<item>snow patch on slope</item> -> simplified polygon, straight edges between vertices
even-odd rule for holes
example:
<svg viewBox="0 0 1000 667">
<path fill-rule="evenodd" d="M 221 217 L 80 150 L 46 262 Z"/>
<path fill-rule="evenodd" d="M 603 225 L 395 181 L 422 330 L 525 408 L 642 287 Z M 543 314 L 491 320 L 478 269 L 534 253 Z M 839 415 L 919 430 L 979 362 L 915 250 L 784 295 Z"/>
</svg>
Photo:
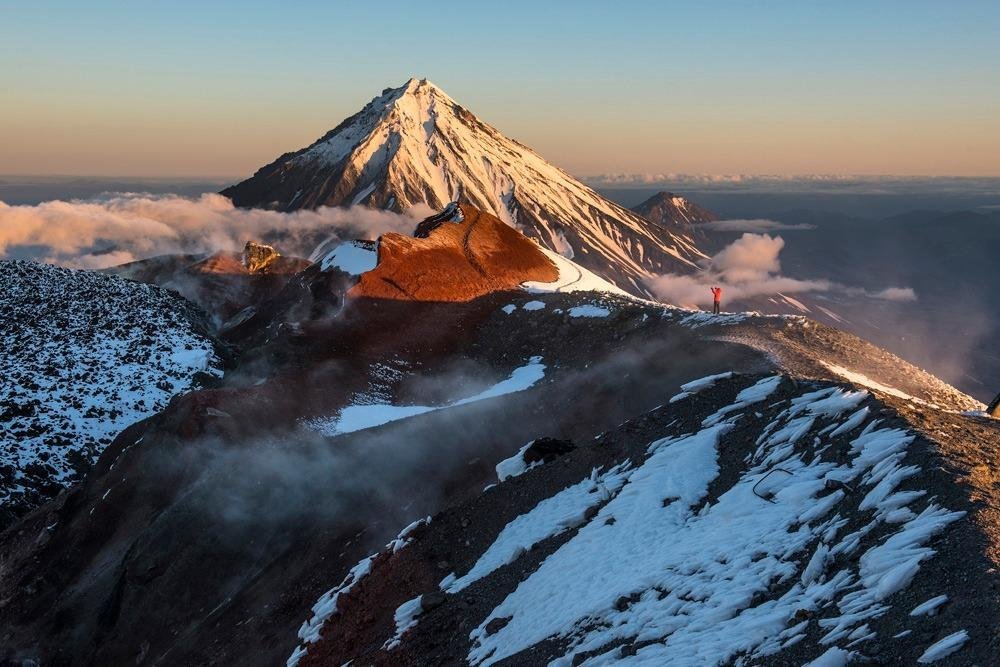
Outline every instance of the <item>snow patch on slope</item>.
<svg viewBox="0 0 1000 667">
<path fill-rule="evenodd" d="M 342 596 L 346 595 L 362 580 L 370 574 L 373 563 L 380 554 L 376 553 L 363 558 L 351 569 L 340 584 L 324 593 L 312 607 L 310 617 L 305 620 L 297 633 L 300 643 L 294 650 L 286 662 L 286 667 L 296 667 L 301 659 L 308 653 L 308 645 L 319 641 L 322 629 L 327 620 L 339 611 L 339 601 Z M 409 544 L 412 539 L 410 535 L 417 527 L 430 523 L 431 518 L 427 517 L 413 522 L 403 529 L 395 539 L 385 546 L 389 553 L 395 553 Z M 400 610 L 397 610 L 396 621 L 400 622 Z"/>
<path fill-rule="evenodd" d="M 731 378 L 733 374 L 732 370 L 721 373 L 707 376 L 682 384 L 681 387 L 682 391 L 670 398 L 669 402 L 674 403 L 687 397 L 714 386 L 717 381 Z"/>
<path fill-rule="evenodd" d="M 918 658 L 917 662 L 923 664 L 933 663 L 950 655 L 961 648 L 969 638 L 967 630 L 961 630 L 946 637 L 933 644 Z"/>
<path fill-rule="evenodd" d="M 917 473 L 901 462 L 915 436 L 901 429 L 881 428 L 858 405 L 868 394 L 833 387 L 797 394 L 762 431 L 744 474 L 715 501 L 706 502 L 709 486 L 719 474 L 718 440 L 756 404 L 772 395 L 779 380 L 766 378 L 741 392 L 733 404 L 717 411 L 697 432 L 650 443 L 648 459 L 619 473 L 624 482 L 580 529 L 510 593 L 471 634 L 470 665 L 491 665 L 551 637 L 568 644 L 567 655 L 553 664 L 571 664 L 574 655 L 589 653 L 583 665 L 602 665 L 625 658 L 646 664 L 713 664 L 741 657 L 763 657 L 801 640 L 808 622 L 796 617 L 833 607 L 838 613 L 814 621 L 826 632 L 820 642 L 831 647 L 814 665 L 841 665 L 852 656 L 849 648 L 875 637 L 866 622 L 889 611 L 892 595 L 908 585 L 924 560 L 934 555 L 929 540 L 963 515 L 923 499 L 922 491 L 897 491 L 897 486 Z M 512 559 L 538 535 L 549 533 L 554 523 L 541 518 L 555 516 L 543 502 L 508 525 L 466 577 L 476 577 Z M 853 424 L 844 434 L 868 424 L 851 442 L 847 462 L 825 461 L 808 450 L 825 446 L 820 436 L 803 449 L 803 439 L 820 427 L 816 420 L 825 420 L 822 433 Z M 862 506 L 876 510 L 872 521 L 857 532 L 841 534 L 848 521 L 839 512 L 860 513 Z M 880 525 L 891 532 L 857 556 L 864 536 Z M 960 642 L 957 636 L 927 650 L 932 658 Z M 754 602 L 776 585 L 785 585 L 780 597 Z M 507 623 L 490 635 L 486 624 L 501 617 Z M 840 485 L 854 484 L 865 493 L 848 496 Z M 627 656 L 615 647 L 621 642 L 639 648 Z M 577 490 L 571 486 L 549 500 L 567 498 Z M 447 588 L 465 580 L 458 578 L 441 582 Z M 527 517 L 537 516 L 538 526 L 529 526 Z M 890 521 L 890 512 L 906 511 Z"/>
<path fill-rule="evenodd" d="M 506 564 L 512 562 L 533 546 L 550 537 L 583 524 L 589 509 L 606 501 L 623 486 L 627 478 L 623 473 L 626 466 L 617 466 L 600 475 L 595 469 L 589 478 L 560 492 L 541 502 L 528 513 L 518 517 L 506 526 L 494 542 L 465 575 L 457 577 L 453 574 L 441 581 L 441 589 L 449 593 L 457 593 Z"/>
<path fill-rule="evenodd" d="M 541 250 L 555 265 L 560 275 L 555 282 L 547 283 L 534 281 L 523 283 L 524 289 L 531 293 L 565 293 L 585 291 L 592 291 L 608 293 L 629 298 L 634 298 L 622 289 L 566 258 L 542 246 Z"/>
<path fill-rule="evenodd" d="M 305 422 L 307 426 L 328 436 L 335 436 L 383 425 L 390 422 L 445 408 L 455 407 L 528 389 L 543 378 L 546 367 L 541 357 L 531 357 L 528 364 L 515 369 L 508 378 L 477 394 L 439 406 L 426 406 L 418 405 L 400 406 L 384 403 L 362 404 L 349 405 L 342 409 L 337 417 L 313 419 Z"/>
<path fill-rule="evenodd" d="M 377 252 L 365 244 L 354 241 L 349 241 L 340 244 L 328 252 L 319 260 L 321 271 L 326 272 L 336 268 L 349 274 L 357 276 L 374 269 L 377 264 Z"/>
</svg>

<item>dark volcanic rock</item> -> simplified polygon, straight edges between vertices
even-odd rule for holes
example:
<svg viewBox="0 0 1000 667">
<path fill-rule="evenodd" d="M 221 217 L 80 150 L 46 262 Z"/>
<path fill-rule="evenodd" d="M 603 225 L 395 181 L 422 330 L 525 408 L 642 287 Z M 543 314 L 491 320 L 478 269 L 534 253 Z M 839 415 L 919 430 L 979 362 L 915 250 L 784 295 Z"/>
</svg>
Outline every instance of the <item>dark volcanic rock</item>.
<svg viewBox="0 0 1000 667">
<path fill-rule="evenodd" d="M 0 309 L 3 313 L 0 376 L 0 530 L 13 518 L 54 497 L 60 490 L 78 482 L 108 444 L 123 428 L 164 408 L 173 396 L 200 384 L 199 375 L 220 376 L 220 350 L 208 335 L 206 318 L 186 301 L 165 290 L 93 272 L 69 270 L 31 262 L 0 262 Z"/>
<path fill-rule="evenodd" d="M 535 440 L 528 446 L 523 455 L 524 462 L 529 465 L 536 463 L 549 463 L 553 461 L 557 458 L 574 450 L 577 447 L 570 441 L 547 437 L 543 437 Z"/>
<path fill-rule="evenodd" d="M 690 234 L 695 232 L 698 224 L 718 220 L 718 216 L 696 204 L 682 197 L 670 192 L 662 191 L 635 206 L 631 210 L 651 221 L 670 229 L 675 229 L 683 233 Z"/>
</svg>

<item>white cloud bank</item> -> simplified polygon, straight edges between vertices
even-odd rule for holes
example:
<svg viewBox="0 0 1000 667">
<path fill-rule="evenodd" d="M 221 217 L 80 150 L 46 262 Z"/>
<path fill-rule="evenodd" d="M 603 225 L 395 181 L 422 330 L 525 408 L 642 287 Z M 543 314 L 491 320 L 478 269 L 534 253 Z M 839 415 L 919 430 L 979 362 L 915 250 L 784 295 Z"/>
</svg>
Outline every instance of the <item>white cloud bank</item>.
<svg viewBox="0 0 1000 667">
<path fill-rule="evenodd" d="M 914 289 L 906 287 L 890 287 L 874 294 L 859 288 L 844 286 L 828 280 L 803 280 L 782 276 L 779 255 L 785 244 L 783 237 L 764 234 L 744 233 L 741 237 L 707 260 L 704 272 L 693 275 L 663 274 L 647 280 L 647 284 L 657 297 L 669 303 L 687 307 L 698 307 L 711 301 L 710 286 L 717 285 L 723 288 L 723 300 L 728 301 L 739 301 L 757 296 L 794 293 L 835 291 L 893 301 L 912 301 L 917 299 Z"/>
<path fill-rule="evenodd" d="M 34 205 L 13 206 L 0 202 L 0 257 L 17 257 L 39 259 L 66 266 L 85 268 L 103 268 L 151 256 L 176 253 L 200 253 L 241 249 L 247 240 L 260 240 L 275 243 L 287 254 L 306 256 L 318 241 L 330 235 L 355 238 L 374 238 L 385 232 L 412 233 L 417 218 L 363 207 L 345 208 L 321 208 L 315 211 L 278 212 L 234 207 L 227 197 L 208 193 L 196 198 L 167 195 L 121 193 L 95 200 L 49 201 Z M 412 212 L 422 217 L 426 210 Z"/>
</svg>

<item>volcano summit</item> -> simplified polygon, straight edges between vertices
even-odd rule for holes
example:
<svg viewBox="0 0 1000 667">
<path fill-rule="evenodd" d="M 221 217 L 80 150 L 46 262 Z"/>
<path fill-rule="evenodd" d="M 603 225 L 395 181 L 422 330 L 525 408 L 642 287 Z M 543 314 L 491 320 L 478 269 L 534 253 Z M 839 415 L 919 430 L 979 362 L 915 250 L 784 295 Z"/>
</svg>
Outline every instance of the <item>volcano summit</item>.
<svg viewBox="0 0 1000 667">
<path fill-rule="evenodd" d="M 222 191 L 238 206 L 270 208 L 285 211 L 323 206 L 362 205 L 401 212 L 421 204 L 439 210 L 452 201 L 464 202 L 497 217 L 549 249 L 571 259 L 633 294 L 649 296 L 642 279 L 654 273 L 692 271 L 703 254 L 683 230 L 666 228 L 608 200 L 524 146 L 478 118 L 426 79 L 410 79 L 403 87 L 386 89 L 358 112 L 306 148 L 286 154 L 260 169 L 250 178 Z"/>
</svg>

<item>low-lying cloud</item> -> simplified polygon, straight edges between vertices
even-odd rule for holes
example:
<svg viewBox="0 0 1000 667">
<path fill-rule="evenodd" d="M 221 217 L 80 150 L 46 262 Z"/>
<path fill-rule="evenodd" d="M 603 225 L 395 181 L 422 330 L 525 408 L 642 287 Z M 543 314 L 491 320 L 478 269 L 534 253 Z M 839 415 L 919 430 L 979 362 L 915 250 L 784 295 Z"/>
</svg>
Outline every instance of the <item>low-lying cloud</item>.
<svg viewBox="0 0 1000 667">
<path fill-rule="evenodd" d="M 891 287 L 872 293 L 860 288 L 847 286 L 824 279 L 802 280 L 781 275 L 780 253 L 786 243 L 782 237 L 748 232 L 707 260 L 703 272 L 693 275 L 663 274 L 647 280 L 647 284 L 656 296 L 669 303 L 687 307 L 698 307 L 710 301 L 709 287 L 717 285 L 723 288 L 723 297 L 727 302 L 739 301 L 758 296 L 812 292 L 837 292 L 893 301 L 914 301 L 917 297 L 913 289 L 908 287 Z"/>
<path fill-rule="evenodd" d="M 906 302 L 916 301 L 917 297 L 915 291 L 911 288 L 907 287 L 903 288 L 899 287 L 889 287 L 878 292 L 867 294 L 873 298 L 891 301 Z"/>
<path fill-rule="evenodd" d="M 768 219 L 726 219 L 699 223 L 699 228 L 721 232 L 753 232 L 760 233 L 774 231 L 797 230 L 807 230 L 816 229 L 815 225 L 805 223 L 793 224 L 783 223 Z"/>
<path fill-rule="evenodd" d="M 417 215 L 423 217 L 423 210 L 406 215 L 360 207 L 346 208 L 321 208 L 315 211 L 282 212 L 236 208 L 227 197 L 209 193 L 193 198 L 171 195 L 120 193 L 93 200 L 49 201 L 34 205 L 10 206 L 0 201 L 0 257 L 31 258 L 77 268 L 104 268 L 151 256 L 179 253 L 200 253 L 241 249 L 247 240 L 258 240 L 277 244 L 286 254 L 307 256 L 317 242 L 332 235 L 347 238 L 374 238 L 386 232 L 412 233 Z"/>
</svg>

